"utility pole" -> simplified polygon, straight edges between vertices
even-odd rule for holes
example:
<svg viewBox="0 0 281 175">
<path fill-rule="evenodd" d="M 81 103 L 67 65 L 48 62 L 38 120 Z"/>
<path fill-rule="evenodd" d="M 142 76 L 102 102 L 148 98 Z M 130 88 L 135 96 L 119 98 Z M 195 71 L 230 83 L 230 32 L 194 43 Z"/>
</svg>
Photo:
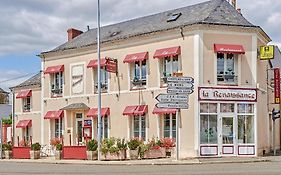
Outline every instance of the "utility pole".
<svg viewBox="0 0 281 175">
<path fill-rule="evenodd" d="M 98 160 L 101 160 L 101 69 L 100 64 L 101 60 L 100 51 L 100 0 L 97 0 L 97 47 L 98 65 Z"/>
<path fill-rule="evenodd" d="M 3 127 L 2 129 L 2 118 L 0 115 L 0 159 L 2 159 L 3 154 L 2 156 L 3 146 L 2 148 L 3 143 L 2 136 L 3 138 L 2 133 L 3 135 L 2 131 Z"/>
</svg>

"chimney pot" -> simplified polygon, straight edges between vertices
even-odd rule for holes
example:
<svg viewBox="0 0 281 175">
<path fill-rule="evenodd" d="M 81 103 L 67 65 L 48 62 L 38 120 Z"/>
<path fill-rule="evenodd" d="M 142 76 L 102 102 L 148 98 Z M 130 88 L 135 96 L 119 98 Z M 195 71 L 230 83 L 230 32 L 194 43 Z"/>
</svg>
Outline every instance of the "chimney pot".
<svg viewBox="0 0 281 175">
<path fill-rule="evenodd" d="M 241 8 L 237 8 L 237 10 L 241 15 L 242 13 L 241 12 Z"/>
<path fill-rule="evenodd" d="M 71 28 L 67 30 L 68 36 L 68 41 L 70 41 L 76 37 L 83 33 L 84 32 L 73 28 Z"/>
</svg>

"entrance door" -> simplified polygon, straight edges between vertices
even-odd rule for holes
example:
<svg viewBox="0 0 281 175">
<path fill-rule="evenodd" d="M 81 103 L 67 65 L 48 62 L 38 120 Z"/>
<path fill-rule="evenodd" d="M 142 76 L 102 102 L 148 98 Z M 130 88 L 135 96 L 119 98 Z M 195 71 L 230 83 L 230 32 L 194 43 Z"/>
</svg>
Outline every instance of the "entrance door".
<svg viewBox="0 0 281 175">
<path fill-rule="evenodd" d="M 81 113 L 76 113 L 76 131 L 77 141 L 78 145 L 82 144 L 83 140 L 83 114 Z"/>
<path fill-rule="evenodd" d="M 227 156 L 228 155 L 232 156 L 235 155 L 235 132 L 234 125 L 235 127 L 234 119 L 234 115 L 225 115 L 227 116 L 222 116 L 220 121 L 221 125 L 220 130 L 220 146 L 221 150 L 220 154 L 223 156 Z"/>
</svg>

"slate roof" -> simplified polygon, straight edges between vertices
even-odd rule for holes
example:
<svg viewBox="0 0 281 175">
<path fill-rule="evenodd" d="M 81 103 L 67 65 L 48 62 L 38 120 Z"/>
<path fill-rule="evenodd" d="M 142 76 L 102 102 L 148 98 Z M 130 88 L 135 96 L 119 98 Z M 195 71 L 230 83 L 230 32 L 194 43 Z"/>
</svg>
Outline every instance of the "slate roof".
<svg viewBox="0 0 281 175">
<path fill-rule="evenodd" d="M 102 27 L 101 30 L 101 42 L 105 42 L 122 39 L 126 39 L 130 37 L 161 31 L 163 31 L 175 28 L 184 27 L 189 25 L 198 24 L 226 25 L 231 26 L 258 27 L 249 22 L 231 5 L 225 0 L 212 0 L 206 2 L 164 12 L 123 22 Z M 96 29 L 92 29 L 87 31 L 70 41 L 65 43 L 50 51 L 41 53 L 54 52 L 77 48 L 84 47 L 96 44 Z M 182 15 L 175 21 L 171 22 L 167 22 L 167 20 L 173 13 L 181 13 Z"/>
<path fill-rule="evenodd" d="M 8 94 L 8 92 L 4 91 L 1 87 L 0 89 L 0 93 Z"/>
<path fill-rule="evenodd" d="M 9 116 L 12 112 L 12 105 L 6 104 L 0 104 L 0 118 L 9 118 Z"/>
<path fill-rule="evenodd" d="M 33 86 L 39 85 L 41 88 L 41 72 L 38 73 L 32 77 L 18 85 L 10 88 L 10 89 L 21 88 Z"/>
<path fill-rule="evenodd" d="M 86 104 L 82 103 L 75 103 L 68 105 L 62 108 L 61 110 L 72 110 L 83 109 L 87 110 L 90 109 Z"/>
</svg>

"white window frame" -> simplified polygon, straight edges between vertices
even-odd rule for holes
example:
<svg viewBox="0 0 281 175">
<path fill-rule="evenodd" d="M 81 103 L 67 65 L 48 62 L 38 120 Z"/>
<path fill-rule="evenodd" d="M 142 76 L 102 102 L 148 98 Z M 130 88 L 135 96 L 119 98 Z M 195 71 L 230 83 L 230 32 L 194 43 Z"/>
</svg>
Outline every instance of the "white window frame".
<svg viewBox="0 0 281 175">
<path fill-rule="evenodd" d="M 234 62 L 234 67 L 232 72 L 234 72 L 233 77 L 234 75 L 234 79 L 233 82 L 229 81 L 228 81 L 223 77 L 224 81 L 218 81 L 218 63 L 217 65 L 218 59 L 218 54 L 222 54 L 224 55 L 223 59 L 224 57 L 224 68 L 222 76 L 224 76 L 227 74 L 225 74 L 227 66 L 226 61 L 227 63 L 227 56 L 232 53 L 218 53 L 214 54 L 216 55 L 216 70 L 215 68 L 216 74 L 216 80 L 217 84 L 231 84 L 238 85 L 239 80 L 238 71 L 239 54 L 233 54 Z"/>
<path fill-rule="evenodd" d="M 146 130 L 147 126 L 147 120 L 146 122 L 147 118 L 146 115 L 134 115 L 133 117 L 132 115 L 132 119 L 131 122 L 132 120 L 131 127 L 132 125 L 131 129 L 132 128 L 131 134 L 132 132 L 131 137 L 134 138 L 135 136 L 135 131 L 134 133 L 135 129 L 134 125 L 135 117 L 138 117 L 139 119 L 139 125 L 138 123 L 139 127 L 139 134 L 138 138 L 140 138 L 144 139 L 145 142 L 147 139 L 147 128 Z M 145 133 L 144 137 L 146 138 L 141 137 L 142 135 L 142 118 L 144 119 L 145 125 L 144 131 Z"/>
<path fill-rule="evenodd" d="M 102 130 L 101 137 L 102 139 L 109 138 L 109 116 L 107 115 L 105 116 L 102 116 L 101 118 Z M 107 128 L 105 128 L 105 124 L 104 120 L 106 116 L 107 119 Z M 107 137 L 105 137 L 105 134 L 104 134 L 107 129 Z M 98 131 L 98 128 L 97 129 Z"/>
<path fill-rule="evenodd" d="M 30 97 L 25 97 L 27 98 L 23 98 L 22 101 L 22 111 L 25 112 L 30 112 L 32 108 L 32 104 L 31 106 L 32 102 L 32 98 Z M 28 106 L 27 100 L 29 99 L 30 103 L 29 101 L 29 109 L 25 109 L 25 106 Z"/>
<path fill-rule="evenodd" d="M 57 119 L 55 119 L 54 122 L 54 136 L 57 138 L 61 138 L 63 134 L 62 135 L 63 125 L 63 119 L 61 118 Z M 58 128 L 56 128 L 56 126 L 58 123 Z M 58 131 L 58 135 L 56 135 L 57 133 Z"/>
<path fill-rule="evenodd" d="M 169 137 L 167 138 L 173 138 L 173 132 L 175 132 L 175 135 L 174 139 L 176 139 L 176 130 L 177 129 L 173 130 L 173 119 L 174 117 L 176 121 L 176 114 L 164 114 L 163 117 L 163 137 L 165 137 L 165 119 L 168 115 L 169 117 Z"/>
<path fill-rule="evenodd" d="M 59 97 L 63 96 L 64 88 L 64 76 L 63 72 L 58 72 L 51 74 L 50 87 L 50 91 L 51 97 Z M 54 90 L 58 90 L 62 92 L 60 93 L 55 93 L 51 92 Z M 56 86 L 57 82 L 56 84 L 57 79 L 56 76 L 59 76 L 58 83 L 58 89 Z"/>
<path fill-rule="evenodd" d="M 148 67 L 147 67 L 148 62 L 147 60 L 144 60 L 140 61 L 136 61 L 132 63 L 129 64 L 131 64 L 130 66 L 131 68 L 130 75 L 132 75 L 131 80 L 130 78 L 131 89 L 140 88 L 145 88 L 147 86 L 148 78 Z M 140 74 L 139 79 L 136 79 L 139 81 L 144 83 L 140 83 L 140 85 L 134 85 L 133 83 L 136 76 L 136 72 L 137 68 L 136 67 L 137 63 L 139 63 L 139 69 L 138 67 Z M 145 79 L 142 79 L 143 75 L 144 74 L 142 70 L 143 62 L 145 62 L 146 71 L 145 75 Z"/>
<path fill-rule="evenodd" d="M 102 67 L 101 70 L 101 74 L 105 74 L 103 75 L 106 76 L 106 82 L 101 82 L 101 92 L 103 93 L 107 93 L 109 92 L 110 78 L 110 73 L 106 71 L 105 67 Z M 98 71 L 97 69 L 93 69 L 93 87 L 94 87 L 93 89 L 94 93 L 98 93 Z M 105 88 L 102 87 L 104 84 Z"/>
<path fill-rule="evenodd" d="M 165 66 L 165 62 L 168 58 L 171 62 L 172 61 L 170 68 L 169 66 L 169 70 L 171 73 L 170 77 L 171 76 L 173 76 L 173 73 L 181 72 L 182 70 L 181 62 L 181 58 L 180 55 L 175 55 L 177 56 L 171 56 L 163 58 L 159 58 L 160 67 L 159 71 L 160 69 L 160 86 L 167 86 L 167 83 L 163 80 L 165 79 L 170 76 L 165 76 L 164 75 Z M 177 58 L 178 59 L 177 70 L 177 72 L 175 72 L 173 71 L 174 67 L 173 61 Z"/>
</svg>

